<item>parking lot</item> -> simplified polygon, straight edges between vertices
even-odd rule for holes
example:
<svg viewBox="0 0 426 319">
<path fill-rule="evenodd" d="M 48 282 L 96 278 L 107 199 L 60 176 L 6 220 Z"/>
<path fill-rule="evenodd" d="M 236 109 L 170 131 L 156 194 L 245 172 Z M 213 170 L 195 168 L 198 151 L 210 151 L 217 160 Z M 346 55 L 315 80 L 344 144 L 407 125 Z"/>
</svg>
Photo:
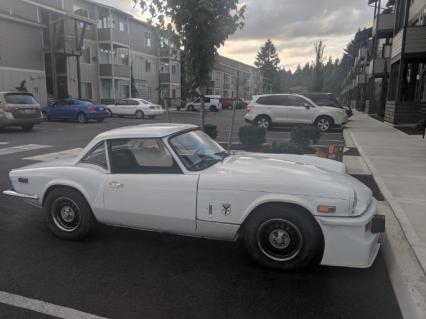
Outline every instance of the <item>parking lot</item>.
<svg viewBox="0 0 426 319">
<path fill-rule="evenodd" d="M 253 262 L 244 251 L 243 244 L 190 238 L 99 225 L 88 239 L 82 242 L 69 242 L 56 239 L 46 228 L 42 211 L 19 200 L 0 195 L 0 291 L 41 301 L 62 307 L 65 315 L 70 308 L 97 316 L 112 318 L 339 318 L 402 318 L 381 254 L 370 269 L 357 269 L 320 267 L 297 273 L 284 273 L 262 268 Z M 153 120 L 137 120 L 130 118 L 110 118 L 101 123 L 46 122 L 38 126 L 31 132 L 10 128 L 0 131 L 0 190 L 9 188 L 8 173 L 11 169 L 55 157 L 75 154 L 97 134 L 108 129 L 142 123 L 164 122 L 164 117 Z M 207 113 L 205 122 L 218 125 L 218 141 L 224 142 L 228 139 L 231 111 L 222 111 L 217 113 Z M 0 297 L 0 318 L 50 318 L 49 316 L 4 304 Z M 174 122 L 199 124 L 199 114 L 173 111 L 170 118 Z M 344 144 L 342 132 L 338 130 L 323 134 L 319 144 Z M 267 141 L 286 141 L 290 135 L 289 128 L 277 128 L 267 133 Z M 238 142 L 238 128 L 244 124 L 243 110 L 238 110 L 233 142 Z"/>
</svg>

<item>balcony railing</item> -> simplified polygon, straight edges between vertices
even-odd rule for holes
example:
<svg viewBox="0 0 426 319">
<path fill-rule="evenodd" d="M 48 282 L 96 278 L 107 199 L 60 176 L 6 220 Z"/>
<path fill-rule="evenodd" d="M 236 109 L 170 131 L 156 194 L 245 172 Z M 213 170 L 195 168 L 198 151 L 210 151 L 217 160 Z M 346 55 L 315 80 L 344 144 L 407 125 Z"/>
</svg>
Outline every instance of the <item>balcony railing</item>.
<svg viewBox="0 0 426 319">
<path fill-rule="evenodd" d="M 395 13 L 389 13 L 385 14 L 381 14 L 376 17 L 373 24 L 373 29 L 372 33 L 373 37 L 377 35 L 380 36 L 378 37 L 387 35 L 391 36 L 392 33 L 394 28 L 395 18 Z"/>
<path fill-rule="evenodd" d="M 391 54 L 393 60 L 398 59 L 398 57 L 401 53 L 404 45 L 404 50 L 405 54 L 418 55 L 422 55 L 426 54 L 426 26 L 413 26 L 407 28 L 405 43 L 402 42 L 404 29 L 399 32 L 394 36 L 392 48 L 392 56 Z"/>
<path fill-rule="evenodd" d="M 111 64 L 101 64 L 99 65 L 100 69 L 100 76 L 105 76 L 112 77 L 112 76 L 116 77 L 120 77 L 129 78 L 130 76 L 130 70 L 129 66 L 125 65 Z"/>
<path fill-rule="evenodd" d="M 114 28 L 105 28 L 101 29 L 98 29 L 98 40 L 101 41 L 110 41 L 126 45 L 126 46 L 129 45 L 129 36 L 127 32 L 123 32 Z"/>
</svg>

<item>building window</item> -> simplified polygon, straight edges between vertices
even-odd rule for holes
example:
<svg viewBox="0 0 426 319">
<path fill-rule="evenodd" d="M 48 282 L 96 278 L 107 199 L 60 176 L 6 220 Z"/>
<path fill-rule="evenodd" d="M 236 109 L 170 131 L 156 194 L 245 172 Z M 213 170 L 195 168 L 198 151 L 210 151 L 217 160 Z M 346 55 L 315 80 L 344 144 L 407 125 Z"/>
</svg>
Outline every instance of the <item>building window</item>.
<svg viewBox="0 0 426 319">
<path fill-rule="evenodd" d="M 160 63 L 160 73 L 164 73 L 166 74 L 170 72 L 170 68 L 168 60 L 161 60 Z"/>
<path fill-rule="evenodd" d="M 128 30 L 128 25 L 127 23 L 123 21 L 119 21 L 119 30 L 123 32 L 127 32 Z"/>
<path fill-rule="evenodd" d="M 110 79 L 101 79 L 101 84 L 102 98 L 107 99 L 112 98 L 112 80 Z"/>
<path fill-rule="evenodd" d="M 176 64 L 173 64 L 171 70 L 171 72 L 174 76 L 177 72 L 177 68 Z"/>
<path fill-rule="evenodd" d="M 100 48 L 99 51 L 100 52 L 99 57 L 99 63 L 102 64 L 111 64 L 111 50 L 110 50 L 106 48 Z"/>
<path fill-rule="evenodd" d="M 80 7 L 81 6 L 73 5 L 73 12 L 76 16 L 77 15 L 88 18 L 89 17 L 89 13 L 88 9 Z"/>
<path fill-rule="evenodd" d="M 127 48 L 116 48 L 114 52 L 115 58 L 115 64 L 122 65 L 129 65 L 129 53 Z"/>
<path fill-rule="evenodd" d="M 98 22 L 98 28 L 101 29 L 110 28 L 111 24 L 111 20 L 109 16 L 100 16 Z"/>
<path fill-rule="evenodd" d="M 145 46 L 147 47 L 151 47 L 151 33 L 149 32 L 145 32 Z"/>
<path fill-rule="evenodd" d="M 81 92 L 82 98 L 91 99 L 92 99 L 92 83 L 90 82 L 81 82 Z"/>
<path fill-rule="evenodd" d="M 152 100 L 152 87 L 148 87 L 147 90 L 147 98 L 148 100 Z"/>
<path fill-rule="evenodd" d="M 91 56 L 90 47 L 87 47 L 83 46 L 81 52 L 81 57 L 80 59 L 81 63 L 87 64 L 91 64 Z"/>
<path fill-rule="evenodd" d="M 177 93 L 176 88 L 173 88 L 172 91 L 172 97 L 174 100 L 177 96 Z"/>
<path fill-rule="evenodd" d="M 150 73 L 152 69 L 152 63 L 150 59 L 146 59 L 145 67 L 145 71 L 148 73 Z"/>
</svg>

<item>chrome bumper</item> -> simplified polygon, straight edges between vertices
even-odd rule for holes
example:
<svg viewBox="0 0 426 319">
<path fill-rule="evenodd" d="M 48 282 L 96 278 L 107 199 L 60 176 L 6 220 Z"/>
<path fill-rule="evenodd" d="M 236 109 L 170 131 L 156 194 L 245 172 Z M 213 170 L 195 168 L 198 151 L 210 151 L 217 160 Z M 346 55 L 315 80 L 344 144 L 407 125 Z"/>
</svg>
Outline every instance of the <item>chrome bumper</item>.
<svg viewBox="0 0 426 319">
<path fill-rule="evenodd" d="M 40 198 L 36 195 L 30 195 L 19 193 L 13 190 L 6 190 L 2 192 L 5 195 L 11 196 L 18 197 L 25 199 L 37 200 Z"/>
</svg>

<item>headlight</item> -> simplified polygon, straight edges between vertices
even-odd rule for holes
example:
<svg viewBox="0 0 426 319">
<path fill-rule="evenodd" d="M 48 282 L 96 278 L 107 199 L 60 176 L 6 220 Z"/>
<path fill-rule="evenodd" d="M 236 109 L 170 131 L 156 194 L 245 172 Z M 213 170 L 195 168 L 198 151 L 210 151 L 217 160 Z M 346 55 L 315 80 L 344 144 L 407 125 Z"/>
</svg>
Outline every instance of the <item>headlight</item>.
<svg viewBox="0 0 426 319">
<path fill-rule="evenodd" d="M 354 190 L 353 204 L 353 208 L 352 212 L 354 213 L 355 208 L 357 204 L 357 195 L 355 191 Z"/>
</svg>

